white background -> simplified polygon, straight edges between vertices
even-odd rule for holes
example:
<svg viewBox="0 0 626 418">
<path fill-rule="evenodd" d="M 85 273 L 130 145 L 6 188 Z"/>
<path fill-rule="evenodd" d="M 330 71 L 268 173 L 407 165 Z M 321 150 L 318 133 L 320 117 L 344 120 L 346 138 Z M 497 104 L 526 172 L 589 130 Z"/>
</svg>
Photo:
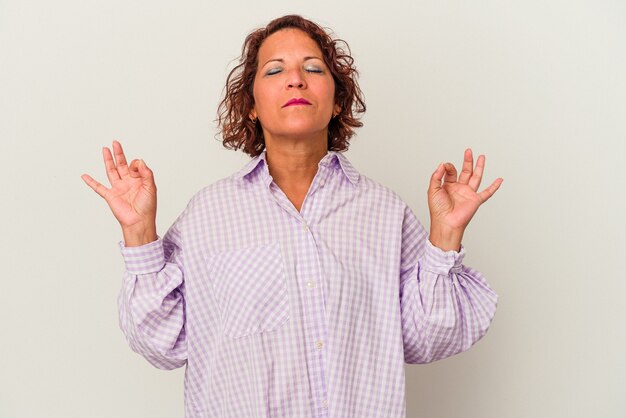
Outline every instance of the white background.
<svg viewBox="0 0 626 418">
<path fill-rule="evenodd" d="M 387 1 L 368 4 L 361 1 L 271 2 L 149 1 L 0 1 L 0 170 L 1 188 L 0 417 L 183 417 L 183 371 L 158 371 L 129 349 L 117 324 L 116 298 L 124 268 L 117 244 L 122 234 L 104 202 L 80 181 L 84 171 L 104 182 L 100 148 L 119 138 L 131 158 L 143 158 L 155 170 L 159 193 L 158 229 L 163 233 L 198 189 L 238 170 L 249 158 L 242 153 L 224 150 L 215 137 L 215 115 L 227 72 L 233 66 L 246 33 L 285 13 L 299 13 L 331 28 L 351 45 L 368 107 L 364 122 L 347 155 L 359 171 L 398 192 L 428 226 L 425 192 L 430 174 L 443 159 L 460 164 L 465 146 L 487 155 L 486 185 L 501 175 L 505 180 L 500 190 L 477 214 L 466 234 L 467 264 L 482 271 L 500 296 L 498 311 L 488 335 L 467 352 L 426 366 L 407 366 L 407 416 L 436 418 L 619 417 L 626 411 L 626 283 L 626 209 L 624 164 L 626 155 L 626 4 L 622 1 Z"/>
</svg>

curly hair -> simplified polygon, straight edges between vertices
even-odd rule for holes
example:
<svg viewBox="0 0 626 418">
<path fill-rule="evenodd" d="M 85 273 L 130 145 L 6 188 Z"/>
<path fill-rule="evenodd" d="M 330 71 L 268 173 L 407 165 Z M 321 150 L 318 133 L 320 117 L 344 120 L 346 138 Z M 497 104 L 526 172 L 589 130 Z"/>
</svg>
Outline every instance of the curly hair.
<svg viewBox="0 0 626 418">
<path fill-rule="evenodd" d="M 272 34 L 283 29 L 300 29 L 315 41 L 321 50 L 325 64 L 329 68 L 335 83 L 335 103 L 341 107 L 340 113 L 330 120 L 328 128 L 328 150 L 337 151 L 344 151 L 348 149 L 350 139 L 354 133 L 354 129 L 363 125 L 358 119 L 359 114 L 365 112 L 366 108 L 360 88 L 357 81 L 358 73 L 353 63 L 348 44 L 340 39 L 333 39 L 330 34 L 317 24 L 298 15 L 288 15 L 273 20 L 265 27 L 254 30 L 245 39 L 238 65 L 230 71 L 226 81 L 223 100 L 219 104 L 217 121 L 221 134 L 224 147 L 235 150 L 241 149 L 252 157 L 258 156 L 266 148 L 261 125 L 249 119 L 249 115 L 254 106 L 253 87 L 258 65 L 258 52 L 265 39 Z"/>
</svg>

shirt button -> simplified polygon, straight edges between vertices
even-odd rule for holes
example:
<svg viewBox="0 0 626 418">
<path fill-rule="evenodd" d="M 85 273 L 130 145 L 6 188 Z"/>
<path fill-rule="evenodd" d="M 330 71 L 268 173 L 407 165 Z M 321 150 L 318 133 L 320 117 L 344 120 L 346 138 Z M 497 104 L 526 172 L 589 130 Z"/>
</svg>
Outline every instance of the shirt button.
<svg viewBox="0 0 626 418">
<path fill-rule="evenodd" d="M 323 407 L 326 408 L 327 408 L 328 404 L 327 400 L 325 398 L 322 402 Z"/>
<path fill-rule="evenodd" d="M 317 349 L 320 350 L 323 348 L 323 342 L 321 341 L 317 341 L 316 346 Z"/>
<path fill-rule="evenodd" d="M 307 225 L 303 223 L 302 226 L 303 231 L 307 232 L 309 229 Z"/>
<path fill-rule="evenodd" d="M 311 289 L 314 288 L 315 288 L 316 284 L 314 281 L 311 281 L 307 282 L 307 287 Z"/>
<path fill-rule="evenodd" d="M 323 180 L 320 181 L 320 186 L 324 186 L 325 185 L 325 181 Z"/>
</svg>

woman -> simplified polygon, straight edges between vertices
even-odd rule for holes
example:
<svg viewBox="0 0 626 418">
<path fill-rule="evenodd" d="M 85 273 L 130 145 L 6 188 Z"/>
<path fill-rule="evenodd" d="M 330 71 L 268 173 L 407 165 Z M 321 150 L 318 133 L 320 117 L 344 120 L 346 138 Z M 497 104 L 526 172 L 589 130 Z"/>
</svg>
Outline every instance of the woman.
<svg viewBox="0 0 626 418">
<path fill-rule="evenodd" d="M 399 417 L 405 414 L 404 363 L 428 363 L 466 350 L 485 334 L 495 313 L 497 296 L 479 273 L 461 264 L 464 253 L 461 243 L 464 230 L 479 206 L 498 190 L 501 179 L 478 193 L 485 160 L 481 155 L 474 166 L 471 150 L 466 150 L 460 176 L 450 162 L 437 167 L 431 178 L 428 196 L 431 220 L 428 235 L 407 205 L 395 193 L 359 173 L 340 151 L 345 150 L 354 128 L 361 125 L 354 115 L 365 110 L 351 58 L 321 27 L 298 16 L 285 16 L 250 34 L 245 41 L 241 64 L 230 73 L 219 119 L 225 146 L 242 149 L 253 157 L 242 170 L 200 191 L 161 240 L 156 234 L 156 189 L 151 171 L 141 159 L 128 164 L 119 142 L 103 150 L 110 189 L 84 174 L 84 181 L 106 200 L 121 225 L 124 238 L 121 249 L 127 267 L 119 300 L 120 324 L 132 348 L 157 367 L 169 369 L 186 365 L 185 393 L 187 417 L 227 417 L 278 416 Z"/>
</svg>

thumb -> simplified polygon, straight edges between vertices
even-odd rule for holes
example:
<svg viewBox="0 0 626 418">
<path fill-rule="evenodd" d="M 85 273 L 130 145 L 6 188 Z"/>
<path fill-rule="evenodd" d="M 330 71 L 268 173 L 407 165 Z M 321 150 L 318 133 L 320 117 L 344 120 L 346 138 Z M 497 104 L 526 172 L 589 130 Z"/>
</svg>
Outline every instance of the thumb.
<svg viewBox="0 0 626 418">
<path fill-rule="evenodd" d="M 153 174 L 152 170 L 148 167 L 144 161 L 145 160 L 138 160 L 138 170 L 140 175 L 143 179 L 148 180 L 152 183 L 153 183 Z"/>
</svg>

